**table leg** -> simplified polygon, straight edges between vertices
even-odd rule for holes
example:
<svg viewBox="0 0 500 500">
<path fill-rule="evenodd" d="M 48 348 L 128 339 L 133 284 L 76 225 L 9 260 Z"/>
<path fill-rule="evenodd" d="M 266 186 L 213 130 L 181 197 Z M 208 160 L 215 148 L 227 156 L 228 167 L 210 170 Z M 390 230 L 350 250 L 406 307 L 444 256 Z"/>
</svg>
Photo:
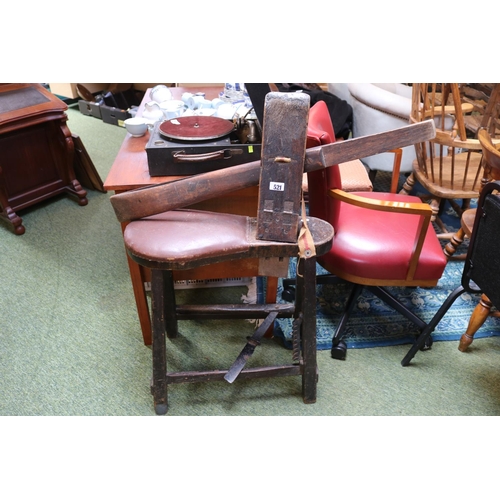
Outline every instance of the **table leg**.
<svg viewBox="0 0 500 500">
<path fill-rule="evenodd" d="M 151 336 L 151 324 L 150 313 L 144 283 L 144 279 L 141 267 L 127 256 L 134 294 L 142 333 L 145 346 L 146 345 L 151 345 L 152 341 Z"/>
<path fill-rule="evenodd" d="M 131 259 L 127 253 L 127 261 L 129 269 L 139 320 L 144 342 L 144 344 L 148 346 L 152 344 L 152 330 L 150 313 L 147 298 L 145 286 L 146 281 L 142 267 Z M 127 223 L 122 223 L 122 233 L 125 229 Z"/>
</svg>

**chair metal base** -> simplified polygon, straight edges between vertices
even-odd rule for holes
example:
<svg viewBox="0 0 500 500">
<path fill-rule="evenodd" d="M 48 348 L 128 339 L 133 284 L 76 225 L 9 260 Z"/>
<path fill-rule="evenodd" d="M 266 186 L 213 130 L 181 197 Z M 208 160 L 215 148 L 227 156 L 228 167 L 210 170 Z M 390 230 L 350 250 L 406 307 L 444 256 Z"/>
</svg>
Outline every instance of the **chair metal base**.
<svg viewBox="0 0 500 500">
<path fill-rule="evenodd" d="M 402 363 L 404 367 L 410 362 L 418 350 L 427 350 L 431 348 L 433 343 L 431 335 L 440 320 L 452 303 L 463 291 L 460 294 L 457 290 L 452 300 L 449 298 L 442 307 L 436 314 L 429 324 L 426 323 L 407 308 L 384 288 L 382 287 L 354 284 L 350 294 L 347 300 L 346 306 L 333 335 L 332 339 L 331 358 L 339 360 L 345 360 L 347 355 L 347 348 L 346 344 L 342 339 L 349 318 L 360 295 L 365 287 L 380 299 L 411 321 L 420 329 L 420 333 L 416 336 L 416 340 L 410 351 L 404 359 Z M 283 300 L 293 299 L 294 295 L 294 278 L 283 280 L 284 291 L 282 295 Z M 317 278 L 317 284 L 329 284 L 348 283 L 335 275 L 319 275 Z"/>
</svg>

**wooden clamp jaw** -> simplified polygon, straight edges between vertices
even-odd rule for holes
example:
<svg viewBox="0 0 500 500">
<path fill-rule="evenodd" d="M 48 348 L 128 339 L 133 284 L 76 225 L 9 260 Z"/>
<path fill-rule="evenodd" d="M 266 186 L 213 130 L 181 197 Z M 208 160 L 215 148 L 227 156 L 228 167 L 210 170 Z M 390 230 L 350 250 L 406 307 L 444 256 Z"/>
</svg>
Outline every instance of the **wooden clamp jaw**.
<svg viewBox="0 0 500 500">
<path fill-rule="evenodd" d="M 298 238 L 301 207 L 302 180 L 306 146 L 307 124 L 309 109 L 309 96 L 305 94 L 286 94 L 272 92 L 266 95 L 264 111 L 264 121 L 259 194 L 256 239 L 269 240 L 295 244 Z M 265 320 L 246 344 L 224 378 L 231 383 L 237 378 L 267 330 L 274 322 L 278 314 L 276 311 L 270 311 Z M 302 209 L 303 217 L 306 211 Z"/>
<path fill-rule="evenodd" d="M 266 95 L 264 114 L 264 122 L 261 161 L 262 165 L 260 175 L 259 189 L 257 239 L 292 243 L 297 241 L 299 229 L 301 192 L 306 145 L 308 116 L 310 100 L 308 94 L 271 92 Z"/>
</svg>

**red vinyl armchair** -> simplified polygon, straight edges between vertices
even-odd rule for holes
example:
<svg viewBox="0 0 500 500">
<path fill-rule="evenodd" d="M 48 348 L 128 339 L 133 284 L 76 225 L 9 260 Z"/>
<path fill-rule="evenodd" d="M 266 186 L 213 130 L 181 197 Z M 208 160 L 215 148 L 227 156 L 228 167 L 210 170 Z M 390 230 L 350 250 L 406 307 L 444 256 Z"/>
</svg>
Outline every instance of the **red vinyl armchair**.
<svg viewBox="0 0 500 500">
<path fill-rule="evenodd" d="M 318 263 L 331 274 L 317 277 L 318 284 L 348 282 L 354 284 L 343 315 L 332 338 L 332 357 L 345 360 L 346 346 L 341 337 L 349 317 L 363 288 L 368 287 L 375 295 L 412 321 L 421 329 L 427 325 L 393 297 L 384 287 L 390 286 L 407 287 L 434 287 L 442 275 L 447 261 L 431 223 L 432 209 L 415 196 L 380 192 L 345 192 L 341 190 L 341 180 L 338 164 L 325 169 L 308 173 L 309 195 L 309 215 L 326 220 L 334 227 L 335 235 L 331 250 L 317 259 Z M 335 137 L 327 107 L 319 101 L 310 109 L 308 129 L 308 146 L 333 142 Z M 427 347 L 431 345 L 432 339 L 428 338 Z"/>
</svg>

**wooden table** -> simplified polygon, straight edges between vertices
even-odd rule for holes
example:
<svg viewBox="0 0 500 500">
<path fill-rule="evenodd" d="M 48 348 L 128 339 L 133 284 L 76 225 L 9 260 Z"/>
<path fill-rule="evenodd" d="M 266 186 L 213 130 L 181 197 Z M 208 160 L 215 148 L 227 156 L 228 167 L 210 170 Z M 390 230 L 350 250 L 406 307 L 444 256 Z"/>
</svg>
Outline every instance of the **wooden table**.
<svg viewBox="0 0 500 500">
<path fill-rule="evenodd" d="M 0 216 L 13 227 L 14 232 L 19 235 L 25 232 L 22 220 L 16 212 L 54 196 L 65 193 L 75 197 L 82 206 L 88 204 L 87 193 L 76 179 L 73 167 L 74 151 L 73 138 L 66 124 L 68 118 L 66 114 L 67 105 L 39 84 L 0 84 Z"/>
<path fill-rule="evenodd" d="M 150 177 L 148 168 L 147 155 L 145 149 L 149 136 L 148 132 L 144 137 L 135 138 L 128 134 L 125 138 L 104 184 L 106 190 L 118 193 L 155 184 L 172 181 L 182 177 L 176 176 L 170 176 Z M 226 262 L 221 264 L 201 267 L 176 273 L 174 279 L 183 280 L 190 280 L 232 278 L 253 277 L 258 275 L 259 264 L 256 258 Z M 238 214 L 243 215 L 256 216 L 258 200 L 258 186 L 227 194 L 229 195 L 194 205 L 193 208 L 212 211 Z M 146 345 L 151 345 L 151 325 L 150 314 L 144 283 L 150 280 L 146 270 L 134 262 L 127 256 L 134 294 L 144 341 Z M 206 87 L 194 88 L 172 87 L 171 91 L 174 99 L 179 99 L 183 92 L 206 92 L 206 99 L 212 99 L 218 96 L 222 88 Z M 277 278 L 268 278 L 267 283 L 266 302 L 275 302 L 277 289 Z M 150 100 L 148 89 L 137 113 L 140 117 L 144 108 L 144 104 Z"/>
</svg>

